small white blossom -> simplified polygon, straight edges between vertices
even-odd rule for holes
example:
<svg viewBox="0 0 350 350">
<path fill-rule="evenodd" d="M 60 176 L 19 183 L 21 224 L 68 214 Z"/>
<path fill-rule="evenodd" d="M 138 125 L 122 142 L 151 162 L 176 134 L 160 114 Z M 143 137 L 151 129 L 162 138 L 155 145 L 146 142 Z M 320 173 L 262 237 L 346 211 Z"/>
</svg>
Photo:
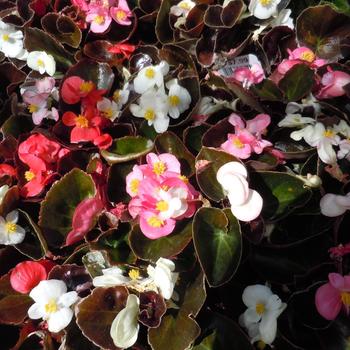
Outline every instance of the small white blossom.
<svg viewBox="0 0 350 350">
<path fill-rule="evenodd" d="M 155 267 L 149 265 L 147 269 L 148 274 L 153 280 L 155 284 L 159 290 L 161 295 L 166 299 L 170 299 L 173 294 L 175 284 L 178 278 L 178 273 L 173 272 L 175 269 L 175 265 L 170 259 L 159 258 L 157 262 Z"/>
<path fill-rule="evenodd" d="M 339 123 L 333 126 L 333 130 L 337 133 L 339 133 L 343 135 L 344 137 L 349 138 L 350 138 L 350 126 L 345 122 L 347 121 L 341 120 Z"/>
<path fill-rule="evenodd" d="M 14 210 L 7 214 L 6 218 L 0 217 L 0 244 L 9 245 L 19 244 L 24 240 L 25 236 L 25 229 L 17 224 L 19 216 L 18 210 Z"/>
<path fill-rule="evenodd" d="M 21 59 L 26 59 L 27 51 L 23 47 L 23 34 L 21 31 L 16 29 L 13 25 L 7 24 L 0 20 L 0 51 L 7 57 Z"/>
<path fill-rule="evenodd" d="M 148 90 L 148 89 L 156 87 L 161 88 L 164 84 L 164 75 L 168 74 L 169 68 L 169 64 L 165 61 L 161 61 L 158 65 L 154 66 L 148 66 L 141 69 L 134 80 L 134 89 L 136 93 L 142 94 Z"/>
<path fill-rule="evenodd" d="M 343 159 L 345 158 L 349 160 L 350 154 L 350 139 L 344 139 L 340 141 L 339 146 L 339 150 L 337 153 L 338 160 L 339 159 Z"/>
<path fill-rule="evenodd" d="M 112 323 L 110 331 L 110 335 L 113 340 L 114 344 L 119 348 L 123 349 L 130 348 L 137 341 L 139 329 L 138 316 L 140 311 L 139 306 L 140 302 L 138 297 L 134 294 L 130 294 L 127 299 L 126 307 L 120 311 L 115 318 Z"/>
<path fill-rule="evenodd" d="M 5 196 L 9 189 L 9 186 L 8 185 L 4 185 L 0 187 L 0 206 Z"/>
<path fill-rule="evenodd" d="M 139 104 L 131 104 L 130 109 L 131 113 L 136 117 L 143 118 L 147 121 L 149 126 L 153 125 L 157 133 L 165 132 L 168 128 L 169 124 L 168 109 L 167 96 L 160 91 L 155 91 L 154 89 L 150 89 L 141 96 L 139 100 Z"/>
<path fill-rule="evenodd" d="M 33 51 L 28 54 L 27 61 L 27 65 L 32 69 L 39 72 L 40 74 L 44 74 L 45 72 L 52 77 L 55 73 L 56 69 L 56 63 L 53 56 L 48 54 L 44 51 Z"/>
<path fill-rule="evenodd" d="M 285 309 L 287 305 L 281 301 L 278 295 L 272 293 L 271 289 L 266 286 L 257 284 L 246 287 L 243 293 L 242 298 L 244 303 L 247 307 L 247 310 L 240 316 L 239 323 L 248 330 L 252 343 L 261 340 L 266 344 L 270 344 L 275 340 L 277 329 L 277 319 L 279 316 Z"/>
<path fill-rule="evenodd" d="M 122 87 L 124 88 L 115 90 L 113 96 L 113 100 L 117 105 L 119 110 L 123 109 L 122 108 L 127 102 L 128 101 L 130 92 L 128 83 L 127 83 Z"/>
<path fill-rule="evenodd" d="M 290 17 L 290 16 L 292 12 L 290 9 L 283 9 L 276 15 L 270 25 L 272 26 L 270 27 L 282 26 L 286 26 L 293 30 L 294 28 L 293 18 Z"/>
<path fill-rule="evenodd" d="M 278 13 L 277 7 L 281 0 L 251 0 L 248 8 L 251 14 L 257 18 L 260 19 L 267 19 L 274 15 Z"/>
<path fill-rule="evenodd" d="M 278 123 L 278 126 L 281 127 L 288 127 L 292 128 L 297 127 L 301 127 L 307 124 L 314 124 L 317 122 L 312 118 L 306 117 L 302 117 L 301 114 L 287 114 L 285 118 Z"/>
<path fill-rule="evenodd" d="M 350 191 L 349 193 L 343 196 L 344 195 L 338 195 L 329 193 L 322 197 L 320 201 L 320 205 L 321 213 L 326 216 L 331 217 L 335 217 L 339 216 L 343 214 L 348 210 L 350 209 Z"/>
<path fill-rule="evenodd" d="M 191 97 L 188 90 L 179 85 L 177 79 L 173 79 L 167 83 L 166 86 L 169 90 L 168 96 L 169 114 L 171 118 L 177 119 L 180 115 L 182 113 L 187 110 L 190 106 L 191 102 Z"/>
<path fill-rule="evenodd" d="M 120 110 L 118 104 L 111 100 L 107 98 L 103 97 L 102 100 L 97 102 L 97 108 L 102 116 L 113 121 L 119 116 Z"/>
<path fill-rule="evenodd" d="M 77 293 L 73 291 L 67 293 L 67 285 L 62 281 L 53 279 L 51 280 L 43 280 L 35 287 L 31 291 L 29 295 L 35 302 L 28 310 L 28 316 L 32 319 L 39 319 L 41 318 L 47 322 L 49 331 L 55 333 L 59 332 L 68 326 L 73 317 L 73 313 L 71 306 L 79 300 Z"/>
<path fill-rule="evenodd" d="M 192 8 L 196 5 L 195 2 L 194 2 L 190 0 L 183 0 L 178 3 L 178 4 L 171 7 L 170 10 L 170 14 L 172 14 L 178 17 L 181 16 L 186 17 Z"/>
<path fill-rule="evenodd" d="M 321 107 L 317 99 L 311 94 L 309 96 L 301 100 L 301 103 L 291 102 L 288 103 L 286 109 L 286 114 L 292 114 L 300 112 L 303 112 L 305 108 L 311 107 L 314 109 L 314 113 L 315 115 L 319 115 L 321 111 Z"/>
</svg>

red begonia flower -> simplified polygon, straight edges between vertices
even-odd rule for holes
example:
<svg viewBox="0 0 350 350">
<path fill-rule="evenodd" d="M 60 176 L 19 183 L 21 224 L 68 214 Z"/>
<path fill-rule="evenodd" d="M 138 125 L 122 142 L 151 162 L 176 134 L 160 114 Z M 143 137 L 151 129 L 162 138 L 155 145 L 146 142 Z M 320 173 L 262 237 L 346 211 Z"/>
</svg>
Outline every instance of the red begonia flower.
<svg viewBox="0 0 350 350">
<path fill-rule="evenodd" d="M 0 164 L 0 177 L 7 175 L 10 176 L 16 177 L 16 172 L 15 168 L 10 165 L 3 163 L 5 164 Z"/>
</svg>

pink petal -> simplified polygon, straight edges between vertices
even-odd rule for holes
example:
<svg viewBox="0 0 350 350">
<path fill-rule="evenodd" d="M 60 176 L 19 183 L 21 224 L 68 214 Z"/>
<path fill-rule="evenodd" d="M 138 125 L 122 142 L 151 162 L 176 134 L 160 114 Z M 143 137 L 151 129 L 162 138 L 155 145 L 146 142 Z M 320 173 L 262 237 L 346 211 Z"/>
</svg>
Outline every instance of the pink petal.
<svg viewBox="0 0 350 350">
<path fill-rule="evenodd" d="M 160 227 L 154 227 L 150 225 L 149 226 L 148 219 L 153 216 L 157 215 L 151 212 L 145 212 L 140 214 L 140 228 L 142 232 L 147 238 L 152 239 L 157 239 L 170 234 L 174 230 L 176 222 L 174 219 L 168 219 L 163 221 L 163 225 Z"/>
<path fill-rule="evenodd" d="M 268 126 L 270 124 L 271 120 L 270 116 L 267 114 L 258 114 L 254 119 L 247 121 L 247 125 L 246 127 L 249 132 L 253 134 L 260 133 L 265 130 Z"/>
<path fill-rule="evenodd" d="M 245 127 L 245 123 L 244 122 L 240 116 L 234 113 L 232 114 L 231 114 L 228 121 L 234 126 L 236 127 L 236 126 L 242 129 Z"/>
<path fill-rule="evenodd" d="M 341 298 L 338 290 L 334 288 L 331 284 L 327 283 L 319 288 L 316 293 L 315 297 L 315 301 L 316 307 L 321 316 L 328 320 L 334 320 L 340 312 L 342 305 Z"/>
</svg>

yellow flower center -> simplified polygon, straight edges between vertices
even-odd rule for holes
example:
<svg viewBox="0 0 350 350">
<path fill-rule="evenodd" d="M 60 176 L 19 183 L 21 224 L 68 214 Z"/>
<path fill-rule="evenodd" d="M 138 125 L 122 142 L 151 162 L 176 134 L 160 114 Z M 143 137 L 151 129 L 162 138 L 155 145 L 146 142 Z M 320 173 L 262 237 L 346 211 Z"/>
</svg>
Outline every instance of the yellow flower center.
<svg viewBox="0 0 350 350">
<path fill-rule="evenodd" d="M 261 5 L 266 7 L 270 5 L 271 5 L 271 3 L 275 0 L 259 0 L 259 1 Z"/>
<path fill-rule="evenodd" d="M 4 41 L 9 41 L 9 35 L 7 34 L 3 34 L 2 37 Z"/>
<path fill-rule="evenodd" d="M 158 201 L 156 205 L 156 210 L 160 211 L 161 212 L 167 211 L 169 209 L 169 205 L 166 201 L 162 200 L 163 201 Z"/>
<path fill-rule="evenodd" d="M 5 226 L 7 233 L 9 233 L 10 234 L 15 232 L 17 227 L 18 226 L 14 223 L 12 222 L 7 222 L 5 225 Z"/>
<path fill-rule="evenodd" d="M 131 191 L 135 194 L 139 193 L 138 192 L 140 181 L 137 179 L 133 179 L 130 183 L 130 187 Z"/>
<path fill-rule="evenodd" d="M 188 178 L 186 176 L 182 175 L 180 175 L 179 178 L 180 179 L 184 182 L 187 183 L 189 182 Z"/>
<path fill-rule="evenodd" d="M 257 303 L 256 306 L 256 310 L 257 314 L 262 315 L 265 311 L 265 305 L 262 303 Z"/>
<path fill-rule="evenodd" d="M 28 107 L 28 109 L 30 113 L 34 113 L 38 111 L 39 110 L 38 106 L 34 104 L 30 104 Z"/>
<path fill-rule="evenodd" d="M 191 8 L 189 3 L 187 2 L 182 2 L 177 5 L 182 9 L 186 10 L 190 10 Z"/>
<path fill-rule="evenodd" d="M 105 19 L 105 17 L 101 15 L 97 15 L 94 19 L 94 22 L 98 24 L 99 25 L 103 23 L 104 23 Z"/>
<path fill-rule="evenodd" d="M 260 340 L 257 345 L 257 348 L 260 350 L 264 350 L 266 347 L 266 343 L 264 343 L 264 342 Z"/>
<path fill-rule="evenodd" d="M 139 270 L 135 269 L 131 269 L 128 273 L 129 277 L 133 280 L 136 281 L 138 278 L 139 280 L 140 274 Z"/>
<path fill-rule="evenodd" d="M 328 138 L 330 138 L 334 136 L 335 134 L 335 132 L 329 129 L 325 131 L 323 135 Z"/>
<path fill-rule="evenodd" d="M 120 101 L 120 96 L 121 98 L 120 94 L 120 90 L 115 90 L 114 94 L 113 95 L 113 99 L 116 103 Z"/>
<path fill-rule="evenodd" d="M 42 59 L 38 59 L 37 61 L 37 65 L 40 67 L 44 67 L 44 61 Z"/>
<path fill-rule="evenodd" d="M 86 82 L 81 83 L 80 87 L 80 91 L 84 93 L 88 93 L 92 91 L 94 87 L 94 86 L 93 82 L 89 81 L 84 81 Z"/>
<path fill-rule="evenodd" d="M 144 114 L 144 118 L 149 121 L 151 121 L 155 119 L 155 113 L 153 109 L 150 108 L 146 110 Z"/>
<path fill-rule="evenodd" d="M 145 71 L 145 76 L 150 79 L 153 79 L 155 76 L 155 70 L 152 68 L 147 68 Z"/>
<path fill-rule="evenodd" d="M 81 115 L 79 115 L 79 116 L 75 118 L 76 127 L 77 125 L 80 128 L 87 128 L 89 124 L 87 118 L 85 116 Z"/>
<path fill-rule="evenodd" d="M 314 61 L 316 57 L 315 58 L 315 54 L 311 51 L 307 51 L 303 53 L 302 53 L 300 57 L 303 60 L 311 63 L 312 62 Z"/>
<path fill-rule="evenodd" d="M 106 118 L 111 119 L 113 115 L 113 111 L 112 108 L 108 108 L 108 109 L 101 111 L 101 114 Z"/>
<path fill-rule="evenodd" d="M 164 224 L 163 220 L 162 220 L 155 216 L 150 217 L 147 221 L 147 223 L 151 226 L 155 228 L 159 228 Z"/>
<path fill-rule="evenodd" d="M 180 103 L 180 98 L 176 95 L 172 95 L 170 96 L 169 97 L 169 102 L 172 107 L 175 107 L 179 105 Z"/>
<path fill-rule="evenodd" d="M 120 20 L 125 20 L 127 17 L 127 15 L 125 11 L 121 10 L 117 10 L 116 15 L 117 19 Z"/>
<path fill-rule="evenodd" d="M 166 170 L 166 164 L 164 162 L 160 161 L 159 162 L 155 162 L 153 165 L 153 172 L 157 175 L 162 175 Z"/>
<path fill-rule="evenodd" d="M 167 191 L 169 190 L 169 186 L 165 185 L 164 184 L 161 188 L 162 190 Z"/>
<path fill-rule="evenodd" d="M 25 178 L 28 182 L 34 179 L 35 177 L 35 173 L 31 171 L 26 171 L 24 175 Z"/>
<path fill-rule="evenodd" d="M 348 292 L 342 292 L 341 294 L 341 298 L 342 302 L 345 306 L 350 306 L 350 293 Z"/>
<path fill-rule="evenodd" d="M 244 147 L 244 144 L 239 140 L 241 139 L 235 138 L 234 139 L 232 142 L 235 147 L 240 149 Z"/>
<path fill-rule="evenodd" d="M 54 299 L 50 299 L 48 303 L 46 304 L 45 305 L 45 312 L 51 314 L 51 313 L 55 313 L 57 311 L 58 307 L 56 301 Z"/>
</svg>

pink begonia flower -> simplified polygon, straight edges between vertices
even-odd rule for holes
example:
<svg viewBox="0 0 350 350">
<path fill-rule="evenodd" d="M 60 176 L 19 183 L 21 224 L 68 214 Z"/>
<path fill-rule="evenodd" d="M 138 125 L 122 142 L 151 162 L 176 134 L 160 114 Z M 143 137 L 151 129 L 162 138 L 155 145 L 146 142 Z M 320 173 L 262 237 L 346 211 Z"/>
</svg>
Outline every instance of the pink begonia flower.
<svg viewBox="0 0 350 350">
<path fill-rule="evenodd" d="M 149 153 L 146 157 L 148 167 L 144 167 L 144 173 L 148 176 L 153 176 L 165 178 L 168 176 L 174 176 L 174 173 L 180 175 L 181 167 L 180 163 L 174 155 L 166 153 L 159 155 L 154 154 L 156 153 Z"/>
<path fill-rule="evenodd" d="M 133 16 L 131 11 L 128 5 L 126 0 L 119 0 L 118 2 L 118 6 L 116 7 L 111 7 L 110 10 L 110 14 L 114 21 L 115 21 L 119 24 L 125 26 L 131 25 L 132 21 L 129 19 Z"/>
<path fill-rule="evenodd" d="M 235 128 L 235 134 L 228 134 L 228 140 L 220 146 L 223 150 L 241 159 L 246 159 L 250 157 L 252 152 L 259 154 L 261 154 L 266 147 L 272 146 L 272 143 L 261 138 L 262 133 L 265 131 L 271 120 L 269 115 L 265 114 L 259 114 L 254 119 L 250 120 L 245 123 L 241 117 L 236 114 L 232 114 L 229 119 L 229 121 Z"/>
<path fill-rule="evenodd" d="M 102 33 L 106 31 L 109 27 L 111 23 L 112 19 L 109 13 L 109 9 L 102 6 L 94 5 L 90 5 L 89 7 L 89 11 L 87 12 L 86 21 L 87 22 L 91 23 L 90 26 L 90 30 L 95 33 Z"/>
<path fill-rule="evenodd" d="M 87 11 L 89 10 L 89 6 L 85 0 L 71 0 L 72 4 L 73 5 L 77 6 L 79 8 L 83 11 Z"/>
<path fill-rule="evenodd" d="M 316 95 L 317 98 L 322 99 L 332 98 L 342 96 L 346 93 L 344 89 L 346 85 L 350 84 L 350 75 L 344 72 L 340 71 L 334 71 L 329 67 L 327 66 L 328 72 L 324 74 L 321 80 L 321 84 L 322 86 L 320 90 Z"/>
<path fill-rule="evenodd" d="M 335 247 L 330 248 L 329 251 L 332 258 L 337 258 L 341 257 L 350 253 L 350 243 L 346 243 L 345 246 L 341 244 Z"/>
<path fill-rule="evenodd" d="M 127 175 L 126 180 L 126 190 L 128 194 L 132 197 L 135 197 L 138 193 L 140 183 L 143 179 L 144 177 L 141 166 L 135 165 L 133 168 L 132 172 Z"/>
<path fill-rule="evenodd" d="M 50 77 L 46 77 L 36 81 L 34 86 L 26 88 L 22 95 L 24 103 L 28 104 L 28 108 L 32 115 L 33 121 L 35 125 L 39 125 L 44 118 L 51 119 L 58 121 L 59 117 L 59 114 L 56 108 L 52 107 L 50 111 L 49 106 L 49 99 L 50 95 L 54 92 L 55 86 L 55 79 Z"/>
<path fill-rule="evenodd" d="M 322 197 L 320 201 L 320 205 L 321 213 L 326 216 L 331 217 L 335 217 L 339 216 L 343 214 L 348 210 L 350 209 L 350 192 L 346 195 L 337 195 L 329 193 Z"/>
<path fill-rule="evenodd" d="M 343 276 L 337 273 L 330 273 L 328 276 L 329 282 L 322 286 L 316 291 L 315 300 L 316 307 L 321 316 L 328 320 L 334 320 L 338 315 L 342 308 L 343 307 L 348 315 L 349 311 L 350 303 L 350 276 Z"/>
<path fill-rule="evenodd" d="M 247 67 L 241 67 L 236 69 L 233 73 L 231 77 L 242 83 L 242 84 L 244 88 L 248 88 L 253 84 L 257 84 L 261 82 L 265 77 L 264 71 L 260 64 L 253 64 L 251 68 Z"/>
<path fill-rule="evenodd" d="M 226 193 L 230 202 L 233 215 L 239 220 L 247 222 L 256 219 L 260 214 L 263 204 L 263 200 L 259 193 L 249 188 L 249 185 L 246 179 L 248 175 L 245 166 L 238 162 L 230 162 L 223 165 L 218 171 L 216 176 L 218 181 Z"/>
<path fill-rule="evenodd" d="M 83 239 L 85 235 L 95 224 L 97 216 L 102 212 L 104 206 L 99 196 L 94 197 L 86 199 L 79 203 L 74 212 L 72 223 L 72 230 L 68 234 L 66 238 L 66 246 L 71 245 Z"/>
</svg>

